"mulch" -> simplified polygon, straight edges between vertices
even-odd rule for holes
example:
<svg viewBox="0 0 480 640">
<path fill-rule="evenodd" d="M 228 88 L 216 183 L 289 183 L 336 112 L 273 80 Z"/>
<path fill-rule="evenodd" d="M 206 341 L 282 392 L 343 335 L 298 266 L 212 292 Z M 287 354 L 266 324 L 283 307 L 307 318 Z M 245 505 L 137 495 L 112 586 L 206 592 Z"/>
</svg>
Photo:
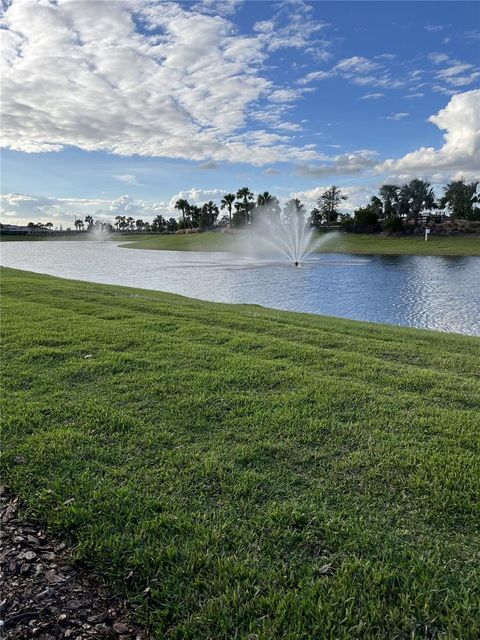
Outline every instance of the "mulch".
<svg viewBox="0 0 480 640">
<path fill-rule="evenodd" d="M 19 500 L 4 488 L 0 488 L 1 523 L 0 572 L 1 593 L 0 598 L 0 637 L 11 640 L 55 640 L 59 639 L 82 640 L 100 639 L 129 640 L 147 640 L 147 636 L 130 621 L 127 607 L 121 599 L 109 593 L 98 575 L 72 560 L 73 552 L 67 545 L 47 532 L 39 524 L 21 517 Z"/>
</svg>

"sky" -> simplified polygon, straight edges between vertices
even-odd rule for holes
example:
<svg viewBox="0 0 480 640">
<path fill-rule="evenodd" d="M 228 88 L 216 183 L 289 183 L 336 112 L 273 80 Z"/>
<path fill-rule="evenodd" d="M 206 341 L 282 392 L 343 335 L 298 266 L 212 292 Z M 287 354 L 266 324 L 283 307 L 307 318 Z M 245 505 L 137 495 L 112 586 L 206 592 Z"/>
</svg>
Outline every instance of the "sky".
<svg viewBox="0 0 480 640">
<path fill-rule="evenodd" d="M 309 208 L 328 185 L 338 184 L 350 198 L 345 204 L 346 213 L 363 204 L 385 182 L 400 184 L 418 176 L 431 182 L 440 196 L 443 184 L 454 178 L 476 179 L 480 173 L 480 2 L 337 2 L 210 0 L 171 2 L 155 0 L 1 0 L 2 105 L 1 136 L 1 222 L 16 224 L 41 221 L 69 227 L 76 216 L 110 220 L 119 214 L 150 220 L 157 214 L 178 215 L 173 203 L 182 196 L 194 204 L 212 200 L 218 203 L 224 194 L 248 185 L 255 193 L 269 191 L 282 201 L 298 196 Z"/>
</svg>

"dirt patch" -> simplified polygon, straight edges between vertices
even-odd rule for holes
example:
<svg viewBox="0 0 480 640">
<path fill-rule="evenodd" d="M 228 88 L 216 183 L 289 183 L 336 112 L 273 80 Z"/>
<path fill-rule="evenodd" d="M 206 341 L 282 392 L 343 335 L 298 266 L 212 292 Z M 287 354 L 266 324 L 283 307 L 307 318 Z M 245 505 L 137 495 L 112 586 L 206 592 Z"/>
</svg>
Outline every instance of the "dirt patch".
<svg viewBox="0 0 480 640">
<path fill-rule="evenodd" d="M 22 518 L 19 513 L 20 502 L 4 488 L 0 488 L 1 525 L 0 570 L 1 593 L 0 612 L 0 637 L 13 640 L 49 640 L 66 639 L 77 640 L 104 639 L 127 640 L 147 640 L 147 635 L 130 622 L 125 604 L 122 600 L 108 592 L 99 577 L 90 570 L 72 561 L 72 551 L 64 543 L 50 535 L 37 523 Z"/>
</svg>

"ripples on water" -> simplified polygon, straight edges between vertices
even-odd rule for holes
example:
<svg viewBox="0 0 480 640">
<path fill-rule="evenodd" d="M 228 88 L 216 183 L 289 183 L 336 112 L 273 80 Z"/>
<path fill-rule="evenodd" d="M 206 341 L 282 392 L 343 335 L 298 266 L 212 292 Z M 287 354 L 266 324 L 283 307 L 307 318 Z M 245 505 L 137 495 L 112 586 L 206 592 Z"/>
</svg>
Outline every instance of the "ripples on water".
<svg viewBox="0 0 480 640">
<path fill-rule="evenodd" d="M 480 335 L 480 257 L 473 257 L 348 255 L 344 254 L 317 254 L 299 268 L 276 262 L 252 262 L 230 254 L 214 253 L 135 250 L 121 248 L 114 243 L 58 241 L 54 242 L 20 242 L 4 242 L 1 246 L 1 263 L 6 266 L 69 278 L 167 291 L 201 299 L 222 302 L 259 304 L 267 307 L 469 334 Z"/>
</svg>

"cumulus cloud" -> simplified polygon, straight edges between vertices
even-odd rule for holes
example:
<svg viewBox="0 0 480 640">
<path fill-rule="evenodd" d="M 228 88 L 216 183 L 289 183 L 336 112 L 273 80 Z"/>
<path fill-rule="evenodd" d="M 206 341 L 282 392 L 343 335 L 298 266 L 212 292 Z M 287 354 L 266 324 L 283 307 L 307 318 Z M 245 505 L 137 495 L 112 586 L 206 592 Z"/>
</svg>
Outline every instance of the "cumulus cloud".
<svg viewBox="0 0 480 640">
<path fill-rule="evenodd" d="M 201 2 L 201 9 L 155 0 L 59 0 L 54 3 L 41 0 L 13 0 L 4 13 L 2 34 L 4 70 L 2 76 L 3 102 L 2 145 L 25 152 L 57 151 L 69 145 L 89 151 L 106 151 L 118 154 L 181 158 L 199 161 L 234 161 L 264 164 L 284 158 L 301 159 L 304 152 L 292 144 L 251 144 L 248 140 L 232 141 L 232 136 L 245 129 L 251 106 L 272 92 L 271 82 L 262 75 L 262 65 L 266 59 L 268 42 L 258 34 L 254 36 L 239 35 L 231 21 L 214 11 L 212 2 Z"/>
<path fill-rule="evenodd" d="M 405 179 L 409 177 L 422 176 L 427 178 L 435 175 L 437 180 L 464 177 L 468 179 L 477 179 L 480 174 L 480 89 L 454 95 L 445 108 L 430 117 L 429 121 L 445 132 L 443 145 L 438 149 L 431 147 L 422 147 L 398 159 L 389 159 L 377 166 L 375 170 Z"/>
<path fill-rule="evenodd" d="M 206 202 L 211 200 L 217 202 L 221 200 L 227 191 L 223 189 L 213 189 L 207 190 L 196 188 L 190 188 L 192 189 L 177 192 L 170 200 L 167 206 L 170 211 L 175 212 L 175 215 L 178 215 L 178 211 L 176 211 L 174 207 L 175 203 L 178 199 L 185 199 L 192 204 L 197 204 Z"/>
<path fill-rule="evenodd" d="M 65 227 L 72 226 L 75 218 L 85 218 L 88 214 L 101 221 L 113 221 L 116 215 L 123 215 L 142 218 L 146 220 L 152 220 L 158 213 L 178 216 L 178 212 L 173 207 L 173 203 L 168 203 L 138 199 L 126 194 L 110 200 L 97 198 L 89 199 L 52 197 L 47 197 L 29 194 L 9 193 L 2 196 L 0 208 L 0 212 L 3 222 L 21 224 L 40 221 L 44 222 L 51 221 L 57 226 L 61 224 Z"/>
<path fill-rule="evenodd" d="M 44 222 L 51 221 L 57 226 L 61 224 L 66 228 L 73 225 L 75 218 L 85 218 L 88 214 L 99 220 L 113 222 L 116 215 L 130 216 L 150 221 L 158 214 L 169 216 L 178 217 L 180 212 L 173 207 L 178 199 L 186 199 L 192 204 L 204 203 L 211 200 L 219 202 L 227 191 L 223 189 L 215 189 L 205 190 L 196 187 L 176 193 L 168 202 L 139 199 L 126 194 L 113 199 L 105 199 L 97 198 L 89 199 L 48 197 L 29 194 L 9 193 L 2 196 L 0 204 L 0 215 L 4 223 L 26 224 L 30 221 L 36 222 L 40 221 Z"/>
</svg>

